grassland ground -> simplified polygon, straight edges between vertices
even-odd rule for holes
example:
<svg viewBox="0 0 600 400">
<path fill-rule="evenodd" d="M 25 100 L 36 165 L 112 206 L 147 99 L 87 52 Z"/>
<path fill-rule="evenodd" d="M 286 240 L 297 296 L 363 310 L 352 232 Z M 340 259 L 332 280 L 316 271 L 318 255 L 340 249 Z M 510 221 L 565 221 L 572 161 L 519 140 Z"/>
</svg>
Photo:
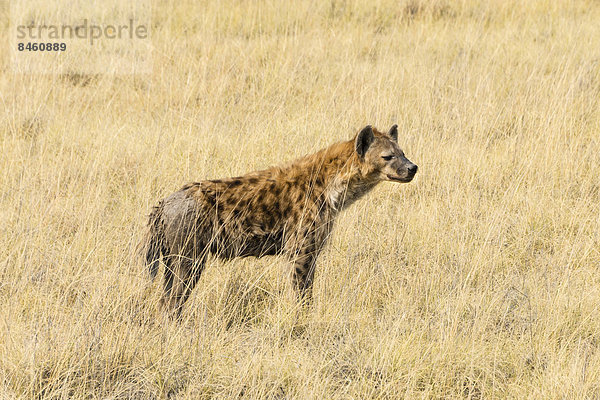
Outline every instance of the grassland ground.
<svg viewBox="0 0 600 400">
<path fill-rule="evenodd" d="M 600 398 L 600 3 L 596 1 L 391 1 L 214 1 L 155 1 L 152 21 L 153 73 L 142 75 L 82 75 L 75 72 L 60 74 L 13 74 L 7 44 L 0 42 L 0 398 L 145 399 L 262 398 L 279 399 L 514 398 Z M 152 204 L 188 181 L 237 175 L 298 157 L 349 137 L 368 122 L 383 129 L 398 122 L 400 145 L 420 169 L 414 182 L 406 185 L 384 183 L 341 215 L 317 268 L 313 306 L 304 310 L 286 296 L 285 260 L 277 258 L 211 261 L 186 307 L 182 323 L 169 322 L 158 309 L 160 286 L 150 281 L 135 250 Z M 2 2 L 0 12 L 8 16 L 8 5 Z"/>
</svg>

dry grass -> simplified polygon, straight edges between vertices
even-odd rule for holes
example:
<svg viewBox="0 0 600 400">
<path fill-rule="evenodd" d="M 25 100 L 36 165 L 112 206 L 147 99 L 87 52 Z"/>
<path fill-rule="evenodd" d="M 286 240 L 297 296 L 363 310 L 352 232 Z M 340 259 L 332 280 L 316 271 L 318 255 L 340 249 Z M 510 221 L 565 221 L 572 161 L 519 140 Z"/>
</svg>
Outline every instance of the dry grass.
<svg viewBox="0 0 600 400">
<path fill-rule="evenodd" d="M 589 1 L 392 1 L 203 2 L 187 0 L 178 2 L 155 2 L 153 25 L 154 69 L 153 75 L 13 75 L 8 56 L 1 57 L 0 90 L 0 398 L 148 399 L 269 398 L 273 399 L 462 398 L 600 398 L 600 111 L 600 3 Z M 402 148 L 421 167 L 415 181 L 409 185 L 384 184 L 344 213 L 318 266 L 313 308 L 300 310 L 285 294 L 284 261 L 278 258 L 210 263 L 179 324 L 168 322 L 156 308 L 161 288 L 150 282 L 134 252 L 151 205 L 187 181 L 234 175 L 288 160 L 350 136 L 367 122 L 382 128 L 399 123 Z"/>
</svg>

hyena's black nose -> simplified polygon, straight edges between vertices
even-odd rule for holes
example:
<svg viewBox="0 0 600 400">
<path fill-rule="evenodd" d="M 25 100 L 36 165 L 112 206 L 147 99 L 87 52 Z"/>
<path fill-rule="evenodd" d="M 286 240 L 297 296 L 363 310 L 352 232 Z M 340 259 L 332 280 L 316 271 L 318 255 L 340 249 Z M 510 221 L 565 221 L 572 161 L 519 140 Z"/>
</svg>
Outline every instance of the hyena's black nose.
<svg viewBox="0 0 600 400">
<path fill-rule="evenodd" d="M 411 164 L 408 168 L 409 173 L 411 173 L 413 175 L 417 172 L 418 168 L 418 166 L 414 164 Z"/>
</svg>

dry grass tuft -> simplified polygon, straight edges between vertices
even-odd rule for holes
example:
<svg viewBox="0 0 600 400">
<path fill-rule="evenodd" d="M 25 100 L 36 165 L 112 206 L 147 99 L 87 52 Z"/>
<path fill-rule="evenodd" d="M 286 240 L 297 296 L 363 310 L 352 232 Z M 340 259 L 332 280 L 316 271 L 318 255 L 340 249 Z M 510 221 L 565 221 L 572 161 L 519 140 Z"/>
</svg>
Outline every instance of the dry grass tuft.
<svg viewBox="0 0 600 400">
<path fill-rule="evenodd" d="M 600 3 L 591 1 L 440 1 L 206 2 L 186 1 L 156 4 L 153 17 L 154 71 L 151 75 L 12 75 L 7 45 L 3 43 L 0 73 L 0 397 L 30 399 L 86 398 L 139 399 L 268 398 L 272 399 L 423 398 L 600 398 L 600 180 L 600 54 Z M 287 294 L 283 259 L 210 261 L 180 324 L 168 321 L 158 309 L 159 282 L 151 283 L 134 253 L 151 205 L 187 181 L 235 175 L 291 159 L 345 138 L 367 123 L 384 128 L 398 122 L 402 148 L 420 167 L 416 181 L 407 185 L 383 184 L 343 214 L 318 265 L 313 307 L 301 309 Z"/>
</svg>

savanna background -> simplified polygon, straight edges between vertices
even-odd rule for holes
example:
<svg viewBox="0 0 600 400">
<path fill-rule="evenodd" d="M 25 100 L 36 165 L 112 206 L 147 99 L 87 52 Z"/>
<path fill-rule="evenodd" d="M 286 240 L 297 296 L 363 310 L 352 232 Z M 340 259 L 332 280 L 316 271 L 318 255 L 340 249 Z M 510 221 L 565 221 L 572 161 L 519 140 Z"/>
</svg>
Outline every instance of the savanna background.
<svg viewBox="0 0 600 400">
<path fill-rule="evenodd" d="M 219 399 L 242 398 L 290 399 L 539 398 L 557 399 L 600 398 L 600 3 L 596 1 L 439 0 L 311 1 L 153 1 L 151 74 L 13 74 L 6 40 L 0 44 L 0 399 Z M 189 181 L 236 175 L 293 159 L 350 136 L 367 123 L 385 129 L 398 122 L 401 148 L 421 168 L 412 184 L 384 183 L 341 215 L 329 244 L 318 263 L 312 308 L 301 308 L 287 296 L 283 258 L 210 261 L 179 323 L 168 320 L 157 307 L 161 292 L 159 282 L 151 282 L 136 252 L 151 205 Z M 7 32 L 8 2 L 1 3 L 3 33 Z"/>
</svg>

